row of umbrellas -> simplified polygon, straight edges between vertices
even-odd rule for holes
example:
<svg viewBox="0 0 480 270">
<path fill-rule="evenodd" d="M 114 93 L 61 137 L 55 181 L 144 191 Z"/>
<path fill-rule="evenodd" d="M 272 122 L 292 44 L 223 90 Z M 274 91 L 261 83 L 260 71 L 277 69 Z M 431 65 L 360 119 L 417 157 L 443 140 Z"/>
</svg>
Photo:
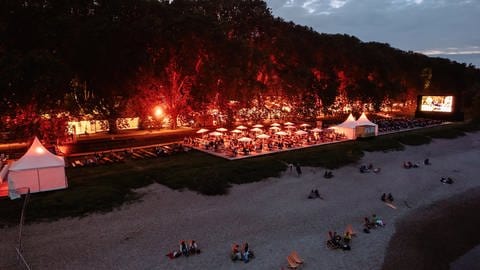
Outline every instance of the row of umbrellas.
<svg viewBox="0 0 480 270">
<path fill-rule="evenodd" d="M 290 134 L 280 129 L 281 124 L 275 123 L 271 124 L 269 129 L 276 131 L 274 134 L 276 135 L 283 136 Z M 214 136 L 222 136 L 224 131 L 225 133 L 229 129 L 223 128 L 217 128 L 216 131 L 210 132 L 209 135 Z M 242 133 L 248 128 L 242 125 L 235 127 L 235 129 L 230 132 L 234 133 Z M 257 124 L 249 131 L 258 132 L 263 132 L 261 124 Z M 284 123 L 286 129 L 295 129 L 294 123 L 289 122 Z M 270 136 L 266 134 L 259 134 L 255 138 L 264 139 L 270 138 Z M 237 140 L 243 142 L 250 142 L 252 139 L 248 137 L 242 137 Z M 298 130 L 293 133 L 299 135 L 305 135 L 309 133 L 303 130 Z M 196 132 L 202 134 L 207 132 L 210 130 L 202 128 Z M 318 128 L 315 128 L 310 131 L 318 133 L 322 130 Z M 306 123 L 299 126 L 306 128 L 311 125 Z"/>
</svg>

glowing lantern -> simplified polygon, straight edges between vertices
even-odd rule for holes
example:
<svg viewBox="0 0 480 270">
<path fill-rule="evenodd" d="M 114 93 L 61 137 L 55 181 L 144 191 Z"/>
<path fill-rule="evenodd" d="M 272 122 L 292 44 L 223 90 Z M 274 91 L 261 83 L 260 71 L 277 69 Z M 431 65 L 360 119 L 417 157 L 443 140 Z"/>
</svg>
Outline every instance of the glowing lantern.
<svg viewBox="0 0 480 270">
<path fill-rule="evenodd" d="M 44 149 L 42 147 L 38 147 L 34 150 L 39 154 L 43 154 L 44 153 Z"/>
<path fill-rule="evenodd" d="M 160 118 L 163 114 L 163 111 L 161 107 L 160 106 L 156 106 L 154 109 L 154 114 L 156 118 Z"/>
</svg>

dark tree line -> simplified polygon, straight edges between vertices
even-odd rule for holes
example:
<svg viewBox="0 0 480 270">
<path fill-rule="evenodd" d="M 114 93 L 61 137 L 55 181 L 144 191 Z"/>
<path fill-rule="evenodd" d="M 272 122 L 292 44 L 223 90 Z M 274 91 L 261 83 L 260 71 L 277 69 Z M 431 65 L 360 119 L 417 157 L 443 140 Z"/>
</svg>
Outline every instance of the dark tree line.
<svg viewBox="0 0 480 270">
<path fill-rule="evenodd" d="M 227 116 L 230 124 L 240 108 L 251 108 L 258 117 L 271 108 L 271 101 L 276 99 L 293 105 L 290 114 L 307 119 L 314 119 L 318 112 L 331 113 L 345 105 L 372 104 L 377 111 L 386 99 L 407 104 L 414 102 L 417 94 L 463 94 L 466 107 L 471 107 L 480 92 L 480 71 L 472 66 L 395 49 L 386 44 L 373 42 L 365 43 L 352 36 L 321 34 L 311 29 L 273 17 L 265 2 L 258 0 L 177 0 L 173 1 L 141 0 L 5 0 L 0 2 L 0 114 L 2 118 L 0 128 L 25 137 L 39 132 L 48 137 L 48 131 L 61 132 L 67 120 L 76 117 L 88 117 L 108 120 L 110 132 L 116 132 L 116 118 L 140 116 L 142 127 L 148 127 L 153 107 L 159 103 L 170 118 L 172 126 L 193 115 L 204 116 L 214 109 Z"/>
</svg>

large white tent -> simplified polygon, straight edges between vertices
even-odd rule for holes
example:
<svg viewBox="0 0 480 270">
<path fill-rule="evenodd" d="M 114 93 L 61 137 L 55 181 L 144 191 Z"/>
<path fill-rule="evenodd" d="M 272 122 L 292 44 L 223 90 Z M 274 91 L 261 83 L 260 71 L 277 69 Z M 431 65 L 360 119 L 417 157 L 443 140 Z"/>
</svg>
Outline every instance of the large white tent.
<svg viewBox="0 0 480 270">
<path fill-rule="evenodd" d="M 332 127 L 335 131 L 337 133 L 343 134 L 349 139 L 356 139 L 356 127 L 357 123 L 353 115 L 350 112 L 350 114 L 346 120 L 342 123 L 338 125 Z"/>
<path fill-rule="evenodd" d="M 356 124 L 356 137 L 366 137 L 377 136 L 378 134 L 378 125 L 372 122 L 366 117 L 365 113 L 361 113 L 363 114 L 357 119 Z"/>
<path fill-rule="evenodd" d="M 30 193 L 53 190 L 62 189 L 67 187 L 67 180 L 65 172 L 65 163 L 63 157 L 57 156 L 48 151 L 36 137 L 26 153 L 18 160 L 12 163 L 9 169 L 8 176 L 9 194 L 11 198 L 17 196 L 16 190 L 30 188 Z"/>
</svg>

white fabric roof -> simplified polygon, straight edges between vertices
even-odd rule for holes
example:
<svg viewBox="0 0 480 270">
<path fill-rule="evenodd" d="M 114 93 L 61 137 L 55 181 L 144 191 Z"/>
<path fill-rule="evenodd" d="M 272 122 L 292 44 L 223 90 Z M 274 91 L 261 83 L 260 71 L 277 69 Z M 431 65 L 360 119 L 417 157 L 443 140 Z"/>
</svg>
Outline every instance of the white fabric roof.
<svg viewBox="0 0 480 270">
<path fill-rule="evenodd" d="M 361 116 L 359 117 L 357 121 L 356 120 L 357 125 L 363 125 L 376 126 L 378 125 L 374 123 L 369 120 L 366 116 L 364 112 L 363 112 Z"/>
<path fill-rule="evenodd" d="M 335 127 L 350 128 L 355 128 L 357 124 L 357 122 L 356 122 L 354 117 L 350 112 L 350 114 L 346 120 L 340 124 Z"/>
<path fill-rule="evenodd" d="M 65 163 L 63 157 L 57 156 L 48 151 L 40 142 L 36 136 L 34 141 L 26 153 L 18 160 L 13 163 L 8 171 L 16 171 L 40 168 L 56 167 L 65 166 Z"/>
</svg>

